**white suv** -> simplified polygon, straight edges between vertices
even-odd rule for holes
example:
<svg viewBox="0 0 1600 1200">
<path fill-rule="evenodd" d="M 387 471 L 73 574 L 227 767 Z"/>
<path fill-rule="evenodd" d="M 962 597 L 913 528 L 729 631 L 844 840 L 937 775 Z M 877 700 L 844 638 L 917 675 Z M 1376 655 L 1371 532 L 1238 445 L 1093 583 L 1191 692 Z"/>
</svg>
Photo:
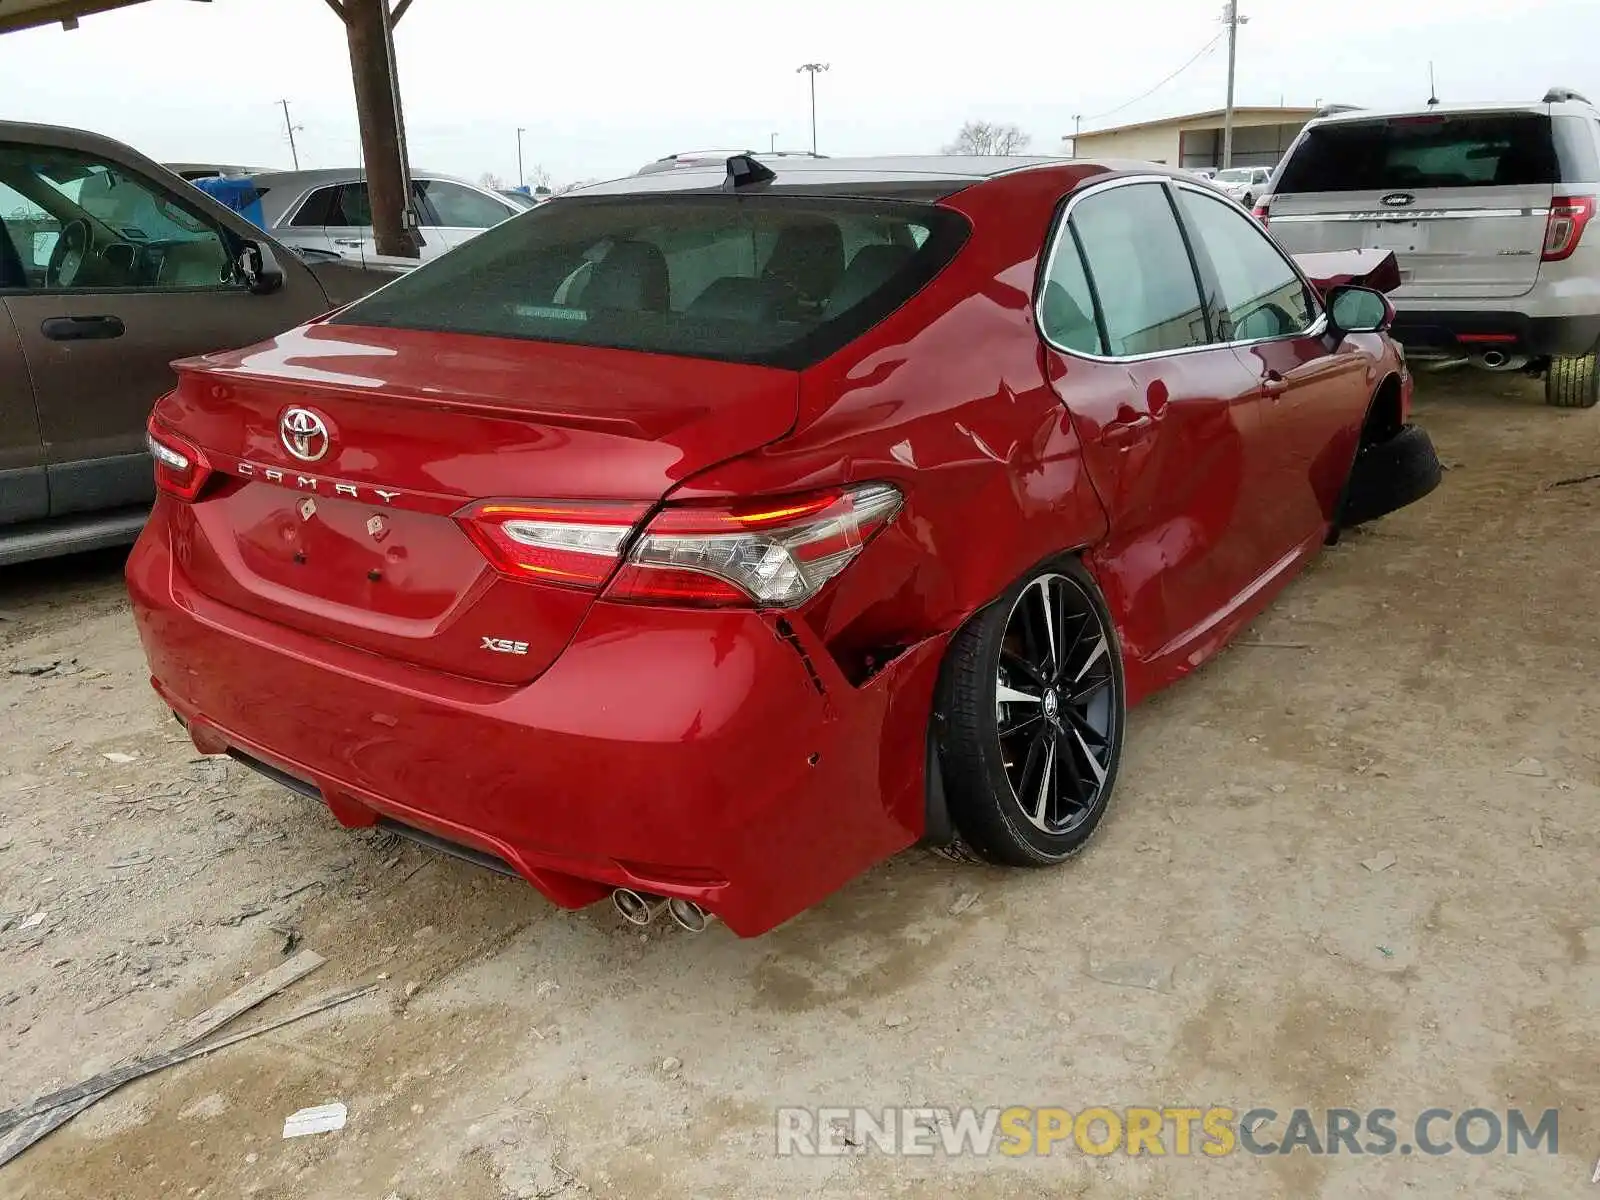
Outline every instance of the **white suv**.
<svg viewBox="0 0 1600 1200">
<path fill-rule="evenodd" d="M 1400 313 L 1392 331 L 1412 359 L 1467 360 L 1486 370 L 1543 373 L 1550 405 L 1591 408 L 1600 398 L 1600 229 L 1585 235 L 1600 199 L 1600 110 L 1569 89 L 1553 89 L 1537 104 L 1439 105 L 1400 112 L 1346 111 L 1312 120 L 1292 144 L 1255 211 L 1281 244 L 1293 253 L 1358 248 L 1393 249 L 1401 267 L 1402 286 L 1390 295 Z"/>
</svg>

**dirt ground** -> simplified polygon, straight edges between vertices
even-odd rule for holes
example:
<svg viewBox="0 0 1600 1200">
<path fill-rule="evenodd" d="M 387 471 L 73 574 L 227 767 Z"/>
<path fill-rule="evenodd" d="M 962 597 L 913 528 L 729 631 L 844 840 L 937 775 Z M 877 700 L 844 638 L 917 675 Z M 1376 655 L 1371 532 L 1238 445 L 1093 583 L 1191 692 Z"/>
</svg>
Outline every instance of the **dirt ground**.
<svg viewBox="0 0 1600 1200">
<path fill-rule="evenodd" d="M 1092 848 L 1066 868 L 1038 874 L 989 871 L 910 851 L 764 939 L 626 928 L 605 906 L 570 915 L 521 884 L 384 836 L 346 833 L 321 809 L 230 764 L 200 761 L 148 690 L 114 555 L 0 571 L 0 668 L 64 663 L 48 675 L 0 674 L 0 1107 L 13 1105 L 168 1042 L 176 1025 L 282 960 L 289 931 L 328 964 L 235 1025 L 239 1028 L 364 981 L 380 985 L 361 1000 L 126 1086 L 0 1170 L 0 1197 L 333 1197 L 346 1198 L 962 1196 L 1303 1197 L 1586 1196 L 1600 1145 L 1600 621 L 1600 480 L 1551 485 L 1600 470 L 1600 412 L 1553 412 L 1528 381 L 1464 376 L 1426 381 L 1417 410 L 1450 468 L 1440 492 L 1325 553 L 1232 650 L 1132 715 L 1118 796 Z M 775 1157 L 774 1107 L 784 1105 L 1157 1105 L 1394 1108 L 1405 1122 L 1425 1107 L 1560 1110 L 1560 1155 L 1089 1157 L 1065 1146 L 1048 1158 Z M 281 1123 L 292 1110 L 337 1099 L 350 1111 L 343 1131 L 285 1141 Z"/>
</svg>

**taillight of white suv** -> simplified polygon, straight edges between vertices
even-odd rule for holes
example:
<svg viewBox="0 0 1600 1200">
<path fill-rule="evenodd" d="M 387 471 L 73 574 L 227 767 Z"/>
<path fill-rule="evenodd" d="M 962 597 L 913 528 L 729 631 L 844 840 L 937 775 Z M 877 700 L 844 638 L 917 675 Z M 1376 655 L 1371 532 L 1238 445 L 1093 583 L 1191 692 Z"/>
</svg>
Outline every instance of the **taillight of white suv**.
<svg viewBox="0 0 1600 1200">
<path fill-rule="evenodd" d="M 1596 211 L 1596 198 L 1591 196 L 1558 196 L 1552 199 L 1542 254 L 1542 262 L 1557 262 L 1569 258 L 1577 248 L 1586 227 Z"/>
</svg>

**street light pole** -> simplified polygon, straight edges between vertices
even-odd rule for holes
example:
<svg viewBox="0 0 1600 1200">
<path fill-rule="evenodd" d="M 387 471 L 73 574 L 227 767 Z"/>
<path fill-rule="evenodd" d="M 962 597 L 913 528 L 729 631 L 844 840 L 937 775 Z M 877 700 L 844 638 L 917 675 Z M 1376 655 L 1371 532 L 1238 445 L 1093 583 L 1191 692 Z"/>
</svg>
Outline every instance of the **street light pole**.
<svg viewBox="0 0 1600 1200">
<path fill-rule="evenodd" d="M 775 153 L 776 147 L 776 138 L 779 134 L 776 132 L 771 132 L 769 140 L 769 153 Z"/>
<path fill-rule="evenodd" d="M 1221 169 L 1227 169 L 1232 166 L 1235 96 L 1236 54 L 1237 33 L 1239 25 L 1247 23 L 1250 18 L 1239 16 L 1237 0 L 1227 0 L 1223 12 L 1223 20 L 1227 24 L 1228 52 L 1227 89 L 1224 122 L 1224 136 Z"/>
<path fill-rule="evenodd" d="M 518 127 L 516 131 L 517 139 L 518 185 L 521 189 L 526 186 L 523 159 L 523 136 L 526 128 Z"/>
<path fill-rule="evenodd" d="M 804 72 L 810 75 L 811 126 L 812 130 L 811 150 L 814 155 L 817 151 L 816 92 L 816 78 L 818 74 L 829 69 L 831 64 L 813 62 L 800 65 L 796 73 Z"/>
<path fill-rule="evenodd" d="M 1081 127 L 1081 115 L 1076 113 L 1073 117 L 1074 123 L 1074 127 L 1072 153 L 1071 157 L 1076 159 L 1078 155 L 1078 150 L 1077 143 Z"/>
</svg>

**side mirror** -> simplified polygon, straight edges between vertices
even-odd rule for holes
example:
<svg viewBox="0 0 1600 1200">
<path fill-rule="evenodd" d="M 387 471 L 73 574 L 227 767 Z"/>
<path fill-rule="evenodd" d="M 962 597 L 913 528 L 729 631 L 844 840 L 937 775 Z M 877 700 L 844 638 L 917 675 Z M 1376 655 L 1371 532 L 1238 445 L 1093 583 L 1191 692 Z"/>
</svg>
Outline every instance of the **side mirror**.
<svg viewBox="0 0 1600 1200">
<path fill-rule="evenodd" d="M 259 295 L 270 294 L 280 289 L 284 282 L 284 272 L 270 247 L 254 241 L 247 241 L 242 244 L 237 260 L 239 273 L 251 293 Z"/>
<path fill-rule="evenodd" d="M 1389 330 L 1397 314 L 1392 304 L 1383 293 L 1361 286 L 1345 285 L 1330 289 L 1326 296 L 1327 311 L 1333 331 L 1342 334 L 1380 332 Z"/>
</svg>

